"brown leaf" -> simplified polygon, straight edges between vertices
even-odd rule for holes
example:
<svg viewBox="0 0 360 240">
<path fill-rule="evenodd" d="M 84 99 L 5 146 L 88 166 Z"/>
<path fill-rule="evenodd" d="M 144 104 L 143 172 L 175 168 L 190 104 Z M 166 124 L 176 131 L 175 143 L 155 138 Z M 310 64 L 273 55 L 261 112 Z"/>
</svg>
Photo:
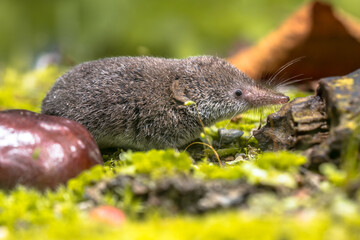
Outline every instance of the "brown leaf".
<svg viewBox="0 0 360 240">
<path fill-rule="evenodd" d="M 360 67 L 360 23 L 345 14 L 333 10 L 330 4 L 319 1 L 314 1 L 306 4 L 292 15 L 275 31 L 266 37 L 255 46 L 251 47 L 236 54 L 228 59 L 229 61 L 252 77 L 258 79 L 264 76 L 271 76 L 275 75 L 277 70 L 294 59 L 301 58 L 300 61 L 287 68 L 277 76 L 276 82 L 299 75 L 297 78 L 309 78 L 316 80 L 323 77 L 344 75 L 357 69 Z"/>
</svg>

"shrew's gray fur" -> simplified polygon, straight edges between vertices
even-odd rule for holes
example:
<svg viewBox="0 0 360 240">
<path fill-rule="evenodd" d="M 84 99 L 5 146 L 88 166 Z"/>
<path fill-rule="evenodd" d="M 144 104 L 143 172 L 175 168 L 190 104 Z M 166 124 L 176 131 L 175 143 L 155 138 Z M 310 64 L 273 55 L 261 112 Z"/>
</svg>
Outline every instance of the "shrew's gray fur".
<svg viewBox="0 0 360 240">
<path fill-rule="evenodd" d="M 94 137 L 100 148 L 117 147 L 145 150 L 154 148 L 181 147 L 200 136 L 202 129 L 194 106 L 184 106 L 185 101 L 191 100 L 196 103 L 202 120 L 207 126 L 253 107 L 287 102 L 289 98 L 282 94 L 260 86 L 242 72 L 223 59 L 210 56 L 201 56 L 184 59 L 169 59 L 149 57 L 117 57 L 88 62 L 78 65 L 58 79 L 43 101 L 42 106 L 42 113 L 52 115 L 60 116 L 74 120 L 85 126 Z"/>
</svg>

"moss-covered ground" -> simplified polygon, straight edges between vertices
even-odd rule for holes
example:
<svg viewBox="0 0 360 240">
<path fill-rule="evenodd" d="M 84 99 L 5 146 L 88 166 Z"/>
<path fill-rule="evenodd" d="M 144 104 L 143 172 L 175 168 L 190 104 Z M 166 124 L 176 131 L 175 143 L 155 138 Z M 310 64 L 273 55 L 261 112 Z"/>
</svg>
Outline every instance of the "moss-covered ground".
<svg viewBox="0 0 360 240">
<path fill-rule="evenodd" d="M 118 151 L 103 156 L 106 161 L 104 166 L 97 166 L 81 174 L 56 190 L 41 192 L 20 186 L 10 191 L 0 190 L 0 239 L 103 239 L 280 239 L 360 239 L 360 191 L 357 191 L 360 179 L 353 169 L 346 168 L 346 161 L 351 161 L 351 157 L 347 157 L 339 167 L 328 163 L 321 165 L 319 172 L 311 172 L 305 168 L 306 158 L 299 153 L 286 151 L 261 153 L 257 148 L 256 140 L 250 137 L 250 130 L 260 125 L 260 120 L 275 109 L 268 109 L 264 111 L 245 114 L 236 122 L 225 121 L 205 130 L 210 139 L 216 138 L 217 128 L 222 127 L 240 129 L 246 132 L 242 140 L 232 146 L 236 151 L 232 153 L 233 159 L 220 166 L 210 157 L 195 162 L 187 152 L 180 152 L 172 149 L 144 152 Z M 255 193 L 248 196 L 246 203 L 238 207 L 211 211 L 201 214 L 193 214 L 182 212 L 174 212 L 161 208 L 146 208 L 141 199 L 136 197 L 129 189 L 122 189 L 120 193 L 107 192 L 100 196 L 103 204 L 110 205 L 120 209 L 126 214 L 126 222 L 121 225 L 113 225 L 92 217 L 89 212 L 96 204 L 90 202 L 85 190 L 101 182 L 112 179 L 120 175 L 139 176 L 155 180 L 184 175 L 204 181 L 216 179 L 224 179 L 228 180 L 241 179 L 249 185 L 267 187 L 272 190 Z M 11 69 L 3 71 L 0 78 L 0 109 L 23 108 L 39 112 L 41 100 L 52 83 L 49 79 L 54 79 L 62 73 L 57 67 L 31 72 L 19 73 Z M 291 97 L 303 95 L 305 93 L 291 93 Z"/>
</svg>

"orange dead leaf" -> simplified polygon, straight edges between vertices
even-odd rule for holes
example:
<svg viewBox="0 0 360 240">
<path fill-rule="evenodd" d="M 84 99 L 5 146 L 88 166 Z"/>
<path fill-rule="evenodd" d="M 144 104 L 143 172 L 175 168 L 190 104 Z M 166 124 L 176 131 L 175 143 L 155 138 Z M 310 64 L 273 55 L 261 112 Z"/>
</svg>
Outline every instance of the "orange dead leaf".
<svg viewBox="0 0 360 240">
<path fill-rule="evenodd" d="M 330 4 L 319 1 L 314 1 L 306 4 L 286 20 L 281 27 L 266 37 L 255 46 L 249 48 L 238 53 L 228 59 L 229 61 L 255 79 L 259 79 L 263 76 L 273 76 L 277 70 L 287 63 L 298 58 L 305 57 L 300 61 L 289 67 L 278 76 L 278 82 L 290 77 L 301 75 L 299 78 L 309 77 L 315 80 L 328 76 L 344 75 L 357 69 L 360 68 L 360 24 L 350 17 L 342 13 L 334 11 Z"/>
</svg>

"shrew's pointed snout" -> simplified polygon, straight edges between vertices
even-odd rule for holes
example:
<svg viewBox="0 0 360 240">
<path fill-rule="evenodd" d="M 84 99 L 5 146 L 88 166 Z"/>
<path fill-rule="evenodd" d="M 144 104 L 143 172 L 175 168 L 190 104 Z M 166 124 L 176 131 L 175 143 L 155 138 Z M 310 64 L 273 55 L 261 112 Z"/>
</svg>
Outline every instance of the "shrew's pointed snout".
<svg viewBox="0 0 360 240">
<path fill-rule="evenodd" d="M 270 91 L 266 93 L 264 93 L 264 95 L 259 95 L 259 100 L 263 102 L 261 104 L 259 101 L 260 105 L 272 105 L 283 104 L 287 103 L 290 99 L 289 97 L 281 93 L 276 92 L 272 92 Z"/>
<path fill-rule="evenodd" d="M 289 102 L 290 98 L 289 97 L 284 95 L 285 96 L 281 96 L 279 99 L 279 103 L 281 104 L 284 104 L 288 102 Z"/>
<path fill-rule="evenodd" d="M 258 107 L 262 106 L 271 105 L 284 104 L 288 102 L 290 100 L 289 97 L 279 92 L 274 91 L 274 90 L 263 88 L 253 88 L 251 89 L 246 90 L 248 91 L 244 91 L 244 97 L 247 101 L 248 103 L 254 107 Z"/>
</svg>

